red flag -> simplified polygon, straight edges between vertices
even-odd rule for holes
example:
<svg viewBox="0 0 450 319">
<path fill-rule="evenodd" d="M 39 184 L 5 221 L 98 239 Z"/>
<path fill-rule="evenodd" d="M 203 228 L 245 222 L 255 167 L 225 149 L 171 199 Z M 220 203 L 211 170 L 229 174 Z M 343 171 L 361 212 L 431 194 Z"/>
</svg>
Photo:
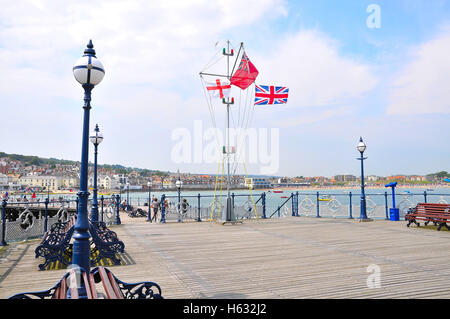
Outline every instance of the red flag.
<svg viewBox="0 0 450 319">
<path fill-rule="evenodd" d="M 255 66 L 251 63 L 244 50 L 243 54 L 242 59 L 238 68 L 231 78 L 230 83 L 244 90 L 254 82 L 259 73 Z"/>
</svg>

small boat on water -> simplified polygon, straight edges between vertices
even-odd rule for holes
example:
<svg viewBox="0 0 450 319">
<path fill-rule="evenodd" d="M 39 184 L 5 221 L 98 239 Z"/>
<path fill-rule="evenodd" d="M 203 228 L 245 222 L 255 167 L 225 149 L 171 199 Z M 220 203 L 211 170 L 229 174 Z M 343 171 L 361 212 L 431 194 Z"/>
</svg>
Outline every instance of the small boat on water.
<svg viewBox="0 0 450 319">
<path fill-rule="evenodd" d="M 274 190 L 273 193 L 283 193 L 283 191 L 278 190 Z"/>
<path fill-rule="evenodd" d="M 427 189 L 427 191 L 434 191 L 434 189 Z"/>
<path fill-rule="evenodd" d="M 330 195 L 323 195 L 321 196 L 320 196 L 318 200 L 321 201 L 331 201 L 331 199 Z"/>
<path fill-rule="evenodd" d="M 281 196 L 282 199 L 288 198 L 288 196 Z"/>
</svg>

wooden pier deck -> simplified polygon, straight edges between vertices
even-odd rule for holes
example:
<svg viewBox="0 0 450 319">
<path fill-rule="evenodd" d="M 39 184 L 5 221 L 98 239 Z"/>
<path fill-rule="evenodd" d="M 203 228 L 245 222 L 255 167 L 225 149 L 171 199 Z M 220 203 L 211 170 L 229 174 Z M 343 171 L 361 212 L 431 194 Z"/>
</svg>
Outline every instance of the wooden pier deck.
<svg viewBox="0 0 450 319">
<path fill-rule="evenodd" d="M 404 222 L 377 221 L 361 223 L 356 220 L 295 217 L 271 220 L 254 220 L 235 225 L 224 225 L 208 222 L 195 222 L 156 224 L 145 223 L 145 218 L 130 219 L 123 215 L 122 225 L 111 227 L 125 244 L 127 257 L 126 265 L 110 267 L 114 274 L 123 281 L 130 282 L 149 280 L 159 283 L 165 298 L 374 298 L 450 298 L 450 258 L 450 232 L 425 229 L 415 227 L 407 228 Z M 11 244 L 0 252 L 0 299 L 19 292 L 48 289 L 60 279 L 66 270 L 37 271 L 39 260 L 34 258 L 34 251 L 37 241 Z M 373 273 L 367 272 L 368 265 L 377 265 L 380 271 L 380 288 L 368 288 L 367 279 Z"/>
</svg>

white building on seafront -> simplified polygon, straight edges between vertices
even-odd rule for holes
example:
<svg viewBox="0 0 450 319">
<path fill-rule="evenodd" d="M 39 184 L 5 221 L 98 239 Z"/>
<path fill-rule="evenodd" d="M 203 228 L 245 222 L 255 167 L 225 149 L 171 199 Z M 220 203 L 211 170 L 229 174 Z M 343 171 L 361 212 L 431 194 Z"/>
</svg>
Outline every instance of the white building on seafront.
<svg viewBox="0 0 450 319">
<path fill-rule="evenodd" d="M 99 175 L 101 176 L 97 176 L 97 185 L 98 189 L 110 190 L 119 188 L 119 184 L 123 181 L 125 181 L 120 175 L 112 175 L 114 176 L 106 175 Z M 88 180 L 88 183 L 89 187 L 93 187 L 94 181 L 94 177 L 90 176 Z M 122 186 L 123 188 L 125 184 L 125 182 L 124 182 Z"/>
<path fill-rule="evenodd" d="M 256 178 L 245 178 L 245 186 L 250 188 L 253 189 L 271 188 L 272 186 L 272 184 L 269 179 L 260 177 Z"/>
</svg>

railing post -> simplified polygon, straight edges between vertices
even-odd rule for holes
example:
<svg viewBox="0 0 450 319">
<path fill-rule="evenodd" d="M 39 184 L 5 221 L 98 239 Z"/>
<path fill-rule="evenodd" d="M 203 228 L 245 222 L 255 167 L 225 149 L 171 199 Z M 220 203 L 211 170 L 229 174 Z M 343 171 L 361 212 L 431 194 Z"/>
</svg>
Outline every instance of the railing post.
<svg viewBox="0 0 450 319">
<path fill-rule="evenodd" d="M 262 213 L 263 219 L 266 219 L 266 195 L 264 191 L 261 196 L 262 196 Z"/>
<path fill-rule="evenodd" d="M 232 204 L 233 210 L 235 207 L 235 195 L 236 194 L 232 193 Z"/>
<path fill-rule="evenodd" d="M 320 218 L 320 212 L 319 203 L 320 205 L 319 196 L 319 192 L 316 193 L 316 197 L 317 209 L 316 207 L 317 211 L 317 216 L 315 217 Z"/>
<path fill-rule="evenodd" d="M 298 190 L 296 193 L 295 208 L 296 213 L 296 217 L 299 217 L 298 211 L 298 207 L 299 203 L 298 201 L 299 195 Z"/>
<path fill-rule="evenodd" d="M 294 193 L 291 193 L 291 203 L 292 209 L 291 207 L 292 211 L 292 216 L 295 217 L 295 202 Z"/>
<path fill-rule="evenodd" d="M 385 197 L 385 210 L 386 218 L 384 219 L 389 220 L 388 208 L 388 204 L 387 193 L 386 191 L 384 195 Z"/>
<path fill-rule="evenodd" d="M 424 191 L 424 203 L 427 203 L 427 193 L 428 192 Z"/>
<path fill-rule="evenodd" d="M 280 217 L 280 208 L 282 207 L 278 206 L 278 210 L 277 211 L 279 219 Z"/>
<path fill-rule="evenodd" d="M 48 229 L 48 209 L 49 199 L 48 196 L 45 200 L 45 201 L 44 205 L 45 204 L 44 221 L 44 233 L 46 233 Z"/>
<path fill-rule="evenodd" d="M 199 192 L 198 197 L 198 217 L 197 222 L 201 222 L 201 196 Z"/>
<path fill-rule="evenodd" d="M 6 237 L 6 208 L 7 202 L 5 197 L 2 202 L 1 216 L 2 222 L 2 236 L 0 246 L 6 246 L 7 244 L 5 239 Z"/>
<path fill-rule="evenodd" d="M 353 219 L 352 212 L 352 192 L 349 192 L 349 212 L 350 216 L 349 219 Z"/>
<path fill-rule="evenodd" d="M 100 199 L 101 201 L 101 221 L 103 224 L 104 218 L 104 197 L 102 194 Z"/>
<path fill-rule="evenodd" d="M 166 223 L 165 216 L 165 194 L 162 194 L 161 199 L 161 218 L 160 222 L 162 223 Z"/>
<path fill-rule="evenodd" d="M 119 217 L 120 207 L 120 196 L 118 195 L 116 195 L 116 225 L 117 225 L 121 224 L 120 215 Z M 128 202 L 127 203 L 128 205 Z"/>
</svg>

